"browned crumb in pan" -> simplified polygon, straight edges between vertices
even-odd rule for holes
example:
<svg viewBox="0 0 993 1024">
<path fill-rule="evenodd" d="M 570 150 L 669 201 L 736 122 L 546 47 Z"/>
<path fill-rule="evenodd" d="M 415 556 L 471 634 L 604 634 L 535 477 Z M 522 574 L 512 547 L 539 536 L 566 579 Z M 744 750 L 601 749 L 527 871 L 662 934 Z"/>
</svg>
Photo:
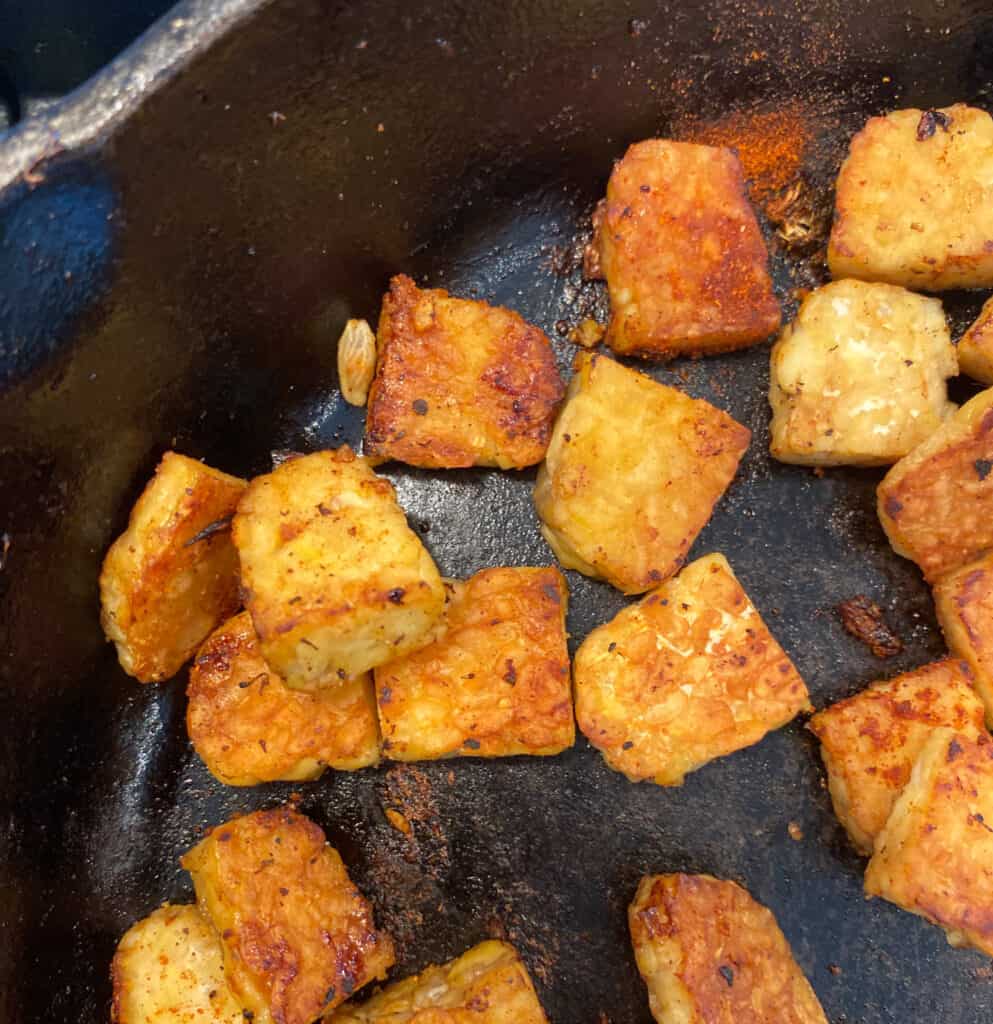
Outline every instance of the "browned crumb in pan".
<svg viewBox="0 0 993 1024">
<path fill-rule="evenodd" d="M 900 653 L 903 649 L 902 640 L 891 628 L 886 621 L 881 607 L 862 593 L 838 603 L 837 609 L 846 631 L 868 647 L 877 658 L 888 658 Z"/>
</svg>

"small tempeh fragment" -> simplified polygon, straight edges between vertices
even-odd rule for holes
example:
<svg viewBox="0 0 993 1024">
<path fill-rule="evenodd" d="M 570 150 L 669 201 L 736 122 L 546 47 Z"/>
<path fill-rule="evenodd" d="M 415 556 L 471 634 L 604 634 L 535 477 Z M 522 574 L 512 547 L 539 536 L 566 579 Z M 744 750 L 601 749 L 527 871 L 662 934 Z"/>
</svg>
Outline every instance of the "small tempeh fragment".
<svg viewBox="0 0 993 1024">
<path fill-rule="evenodd" d="M 903 642 L 888 624 L 880 606 L 862 593 L 838 603 L 837 609 L 843 625 L 846 631 L 868 647 L 876 658 L 884 659 L 895 656 L 903 650 Z"/>
<path fill-rule="evenodd" d="M 670 874 L 643 877 L 629 911 L 629 925 L 638 969 L 647 986 L 652 1016 L 662 1024 L 828 1024 L 814 991 L 801 970 L 773 914 L 736 883 L 704 875 Z"/>
<path fill-rule="evenodd" d="M 681 354 L 708 354 L 743 348 L 768 338 L 780 325 L 780 309 L 772 290 L 766 247 L 747 196 L 739 158 L 729 149 L 653 138 L 632 145 L 613 169 L 605 198 L 594 213 L 594 237 L 586 267 L 596 275 L 606 277 L 612 311 L 605 342 L 618 354 L 666 359 Z"/>
</svg>

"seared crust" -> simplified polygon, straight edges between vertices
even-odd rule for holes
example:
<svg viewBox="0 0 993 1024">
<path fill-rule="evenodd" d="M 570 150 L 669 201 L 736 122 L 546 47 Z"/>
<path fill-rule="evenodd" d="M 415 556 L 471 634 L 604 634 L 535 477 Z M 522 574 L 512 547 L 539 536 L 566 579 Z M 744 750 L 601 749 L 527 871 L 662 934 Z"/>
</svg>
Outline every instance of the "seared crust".
<svg viewBox="0 0 993 1024">
<path fill-rule="evenodd" d="M 910 779 L 879 836 L 865 875 L 866 894 L 881 896 L 943 928 L 951 946 L 972 946 L 993 957 L 993 742 L 987 733 L 975 738 L 944 729 L 935 731 L 921 750 Z"/>
<path fill-rule="evenodd" d="M 174 906 L 166 904 L 130 928 L 120 940 L 111 968 L 113 990 L 111 1016 L 112 1024 L 244 1024 L 242 1007 L 235 999 L 225 980 L 221 942 L 215 931 L 195 906 Z"/>
<path fill-rule="evenodd" d="M 664 580 L 682 565 L 695 538 L 710 518 L 714 505 L 731 482 L 750 439 L 750 431 L 721 410 L 622 366 L 608 357 L 583 352 L 576 359 L 576 372 L 535 487 L 534 502 L 542 523 L 542 533 L 560 562 L 566 567 L 606 580 L 627 594 L 642 593 Z"/>
<path fill-rule="evenodd" d="M 187 728 L 194 747 L 214 776 L 227 785 L 248 786 L 271 781 L 299 781 L 317 778 L 328 766 L 337 770 L 354 770 L 379 763 L 379 730 L 371 675 L 365 674 L 313 693 L 289 689 L 262 658 L 250 616 L 244 611 L 227 622 L 212 634 L 199 651 L 191 669 L 188 688 Z"/>
<path fill-rule="evenodd" d="M 972 670 L 974 686 L 985 705 L 987 722 L 993 725 L 993 552 L 943 577 L 934 587 L 934 597 L 937 616 L 950 650 L 967 662 Z"/>
<path fill-rule="evenodd" d="M 565 392 L 548 338 L 514 312 L 479 301 L 455 298 L 442 289 L 421 289 L 407 276 L 397 275 L 384 298 L 378 330 L 379 363 L 369 396 L 365 448 L 375 458 L 391 459 L 426 468 L 456 468 L 477 465 L 519 469 L 540 462 L 546 451 L 555 411 Z"/>
<path fill-rule="evenodd" d="M 255 1024 L 309 1024 L 324 1011 L 332 1009 L 373 979 L 383 978 L 395 959 L 391 938 L 375 929 L 370 906 L 351 882 L 338 853 L 326 843 L 324 833 L 316 824 L 287 806 L 234 818 L 213 830 L 180 861 L 193 877 L 199 905 L 223 940 L 226 977 L 233 992 L 254 1015 Z"/>
<path fill-rule="evenodd" d="M 579 728 L 602 753 L 608 765 L 634 781 L 650 779 L 661 785 L 679 785 L 686 774 L 715 758 L 751 745 L 810 706 L 805 684 L 754 608 L 723 555 L 709 554 L 690 564 L 676 577 L 592 632 L 577 651 L 574 664 L 576 711 Z"/>
<path fill-rule="evenodd" d="M 853 140 L 837 181 L 834 222 L 827 251 L 832 276 L 887 282 L 920 291 L 993 286 L 993 120 L 986 112 L 959 104 L 938 111 L 902 110 L 870 119 Z"/>
<path fill-rule="evenodd" d="M 957 348 L 958 360 L 962 372 L 986 384 L 993 385 L 993 298 L 986 301 L 978 317 L 959 341 Z"/>
<path fill-rule="evenodd" d="M 127 530 L 113 543 L 105 558 L 100 578 L 103 630 L 116 645 L 121 667 L 141 682 L 161 681 L 174 675 L 211 631 L 238 608 L 238 559 L 229 534 L 229 522 L 247 483 L 175 452 L 167 452 L 132 510 Z"/>
<path fill-rule="evenodd" d="M 703 875 L 674 874 L 643 877 L 629 911 L 629 923 L 637 966 L 648 987 L 651 1012 L 660 1024 L 828 1024 L 816 995 L 794 959 L 788 943 L 771 912 L 735 883 Z"/>
<path fill-rule="evenodd" d="M 572 745 L 575 737 L 565 625 L 568 591 L 562 575 L 554 568 L 506 568 L 484 569 L 464 583 L 453 584 L 443 636 L 428 647 L 377 669 L 375 677 L 384 753 L 393 760 L 410 761 L 457 756 L 494 757 L 522 754 L 553 755 Z"/>
<path fill-rule="evenodd" d="M 444 586 L 430 555 L 408 525 L 390 482 L 374 473 L 368 462 L 345 447 L 287 460 L 268 475 L 253 479 L 234 516 L 233 535 L 240 557 L 244 599 L 260 641 L 263 657 L 291 688 L 314 690 L 362 673 L 422 644 L 444 607 Z"/>
<path fill-rule="evenodd" d="M 881 465 L 895 462 L 929 437 L 956 408 L 947 398 L 946 379 L 957 374 L 956 356 L 939 299 L 923 297 L 892 285 L 846 280 L 833 282 L 805 296 L 795 321 L 783 331 L 772 351 L 770 380 L 771 428 L 771 454 L 782 462 L 815 465 Z"/>
<path fill-rule="evenodd" d="M 654 138 L 632 145 L 610 175 L 606 196 L 594 218 L 595 239 L 590 249 L 597 254 L 587 263 L 591 271 L 607 278 L 612 313 L 605 341 L 616 353 L 666 359 L 679 354 L 708 354 L 742 348 L 768 338 L 780 325 L 780 310 L 772 290 L 766 248 L 754 214 L 748 202 L 740 162 L 731 150 Z"/>
<path fill-rule="evenodd" d="M 866 855 L 871 855 L 875 838 L 883 828 L 897 798 L 909 780 L 912 767 L 926 741 L 936 728 L 947 727 L 976 738 L 983 733 L 984 708 L 972 687 L 972 676 L 965 662 L 947 659 L 875 684 L 859 694 L 835 704 L 814 716 L 808 726 L 820 741 L 835 811 L 857 848 Z"/>
<path fill-rule="evenodd" d="M 879 518 L 896 553 L 916 562 L 930 582 L 978 557 L 993 546 L 993 429 L 993 389 L 987 389 L 966 403 L 923 443 L 890 469 L 877 489 Z"/>
<path fill-rule="evenodd" d="M 548 1024 L 526 968 L 513 947 L 506 943 L 492 940 L 481 943 L 456 959 L 442 966 L 430 966 L 419 974 L 390 985 L 361 1005 L 344 1007 L 325 1018 L 326 1024 Z"/>
</svg>

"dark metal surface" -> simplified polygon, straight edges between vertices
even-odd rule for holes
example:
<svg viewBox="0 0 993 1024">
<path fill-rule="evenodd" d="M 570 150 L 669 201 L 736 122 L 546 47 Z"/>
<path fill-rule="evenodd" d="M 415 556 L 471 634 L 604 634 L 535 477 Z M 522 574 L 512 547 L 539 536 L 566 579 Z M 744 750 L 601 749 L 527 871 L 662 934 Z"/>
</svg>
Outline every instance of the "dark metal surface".
<svg viewBox="0 0 993 1024">
<path fill-rule="evenodd" d="M 14 1 L 0 5 L 0 69 L 4 74 L 0 97 L 9 89 L 19 103 L 28 106 L 35 100 L 57 97 L 76 87 L 104 65 L 171 6 L 167 0 L 47 0 L 39 5 Z"/>
<path fill-rule="evenodd" d="M 162 900 L 192 896 L 176 858 L 209 825 L 299 790 L 400 942 L 399 975 L 453 955 L 501 928 L 523 949 L 553 1021 L 641 1024 L 650 1018 L 629 949 L 624 912 L 640 872 L 691 869 L 737 879 L 774 910 L 833 1022 L 980 1024 L 993 1014 L 993 984 L 985 957 L 948 948 L 939 930 L 861 893 L 861 865 L 831 813 L 815 748 L 800 722 L 694 774 L 680 790 L 632 785 L 606 769 L 586 743 L 555 759 L 448 763 L 334 775 L 308 786 L 228 790 L 210 778 L 185 739 L 183 681 L 145 688 L 124 677 L 99 633 L 96 582 L 100 559 L 161 452 L 170 445 L 237 474 L 265 471 L 272 448 L 310 449 L 360 439 L 361 417 L 337 396 L 334 341 L 346 316 L 372 317 L 392 271 L 511 306 L 547 330 L 577 314 L 576 280 L 551 272 L 548 249 L 580 231 L 617 155 L 635 138 L 664 133 L 685 110 L 704 118 L 799 98 L 816 132 L 805 170 L 825 203 L 846 139 L 868 114 L 895 105 L 987 100 L 993 51 L 993 13 L 974 3 L 764 5 L 756 0 L 678 7 L 590 0 L 430 4 L 288 1 L 185 5 L 216 20 L 171 52 L 168 27 L 44 125 L 27 125 L 0 155 L 0 264 L 0 532 L 11 540 L 0 578 L 0 1018 L 11 1023 L 106 1020 L 109 961 L 119 934 Z M 807 680 L 817 706 L 942 653 L 928 594 L 915 568 L 890 553 L 872 509 L 877 472 L 833 470 L 820 477 L 767 459 L 767 347 L 742 354 L 651 369 L 655 376 L 711 398 L 753 428 L 755 439 L 739 476 L 694 551 L 723 550 Z M 429 473 L 388 470 L 444 573 L 461 576 L 487 565 L 549 562 L 528 497 L 533 474 Z M 860 592 L 880 602 L 906 643 L 902 654 L 884 665 L 843 631 L 833 606 Z M 624 602 L 612 589 L 570 573 L 573 644 Z M 784 299 L 819 272 L 776 253 L 777 284 Z M 388 825 L 382 809 L 401 805 L 414 822 L 415 846 Z M 33 167 L 51 141 L 55 123 L 67 152 Z M 208 48 L 211 33 L 255 10 L 238 29 Z M 978 303 L 969 297 L 950 302 L 959 319 Z"/>
</svg>

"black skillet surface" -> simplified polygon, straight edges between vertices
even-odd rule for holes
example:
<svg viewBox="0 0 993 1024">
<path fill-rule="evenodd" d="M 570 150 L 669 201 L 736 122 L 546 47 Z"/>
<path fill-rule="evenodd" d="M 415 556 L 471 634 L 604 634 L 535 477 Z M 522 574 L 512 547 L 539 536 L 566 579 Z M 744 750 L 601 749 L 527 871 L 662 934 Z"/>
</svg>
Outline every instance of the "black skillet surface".
<svg viewBox="0 0 993 1024">
<path fill-rule="evenodd" d="M 162 451 L 170 446 L 246 476 L 268 469 L 270 450 L 358 443 L 362 418 L 337 396 L 334 342 L 346 316 L 372 316 L 391 272 L 511 306 L 553 334 L 556 321 L 576 319 L 590 294 L 551 268 L 551 250 L 581 232 L 615 158 L 631 140 L 668 132 L 687 111 L 702 118 L 800 101 L 816 131 L 805 172 L 824 204 L 848 135 L 870 114 L 891 106 L 987 101 L 993 48 L 993 12 L 970 3 L 764 5 L 753 0 L 682 6 L 576 0 L 431 4 L 236 1 L 214 5 L 219 14 L 260 9 L 169 82 L 135 72 L 126 87 L 145 103 L 106 142 L 54 158 L 0 193 L 0 380 L 0 530 L 9 543 L 0 577 L 0 1017 L 8 1023 L 106 1020 L 109 961 L 119 934 L 163 900 L 192 898 L 176 859 L 210 824 L 302 791 L 304 809 L 323 825 L 400 944 L 400 976 L 504 931 L 524 952 L 552 1021 L 640 1024 L 651 1019 L 629 950 L 624 911 L 642 871 L 699 870 L 738 880 L 774 910 L 833 1022 L 980 1024 L 993 1014 L 993 974 L 985 957 L 948 948 L 939 929 L 861 894 L 861 865 L 832 816 L 815 747 L 800 722 L 692 775 L 681 790 L 631 784 L 607 770 L 585 740 L 557 759 L 453 762 L 327 776 L 317 784 L 232 790 L 212 781 L 184 735 L 184 679 L 145 688 L 124 677 L 99 632 L 96 581 L 100 559 Z M 915 569 L 889 551 L 872 508 L 877 472 L 829 471 L 821 477 L 767 459 L 767 349 L 649 370 L 728 409 L 756 433 L 740 474 L 694 551 L 724 550 L 821 705 L 942 653 L 928 593 Z M 430 474 L 392 466 L 387 472 L 445 574 L 464 575 L 487 565 L 548 563 L 529 499 L 533 473 L 461 472 Z M 882 664 L 842 631 L 833 606 L 860 592 L 879 600 L 907 644 L 902 656 Z M 611 588 L 570 573 L 573 644 L 624 603 Z M 789 306 L 791 287 L 818 279 L 819 268 L 774 251 L 778 288 Z M 387 824 L 383 807 L 402 806 L 415 823 L 414 845 Z M 117 71 L 141 70 L 149 51 L 131 53 Z M 17 169 L 16 138 L 0 154 L 0 166 Z M 977 301 L 953 300 L 960 322 Z M 147 46 L 169 47 L 165 28 Z M 61 128 L 81 128 L 71 108 Z M 571 347 L 556 340 L 564 367 Z M 210 7 L 194 0 L 179 15 Z"/>
</svg>

